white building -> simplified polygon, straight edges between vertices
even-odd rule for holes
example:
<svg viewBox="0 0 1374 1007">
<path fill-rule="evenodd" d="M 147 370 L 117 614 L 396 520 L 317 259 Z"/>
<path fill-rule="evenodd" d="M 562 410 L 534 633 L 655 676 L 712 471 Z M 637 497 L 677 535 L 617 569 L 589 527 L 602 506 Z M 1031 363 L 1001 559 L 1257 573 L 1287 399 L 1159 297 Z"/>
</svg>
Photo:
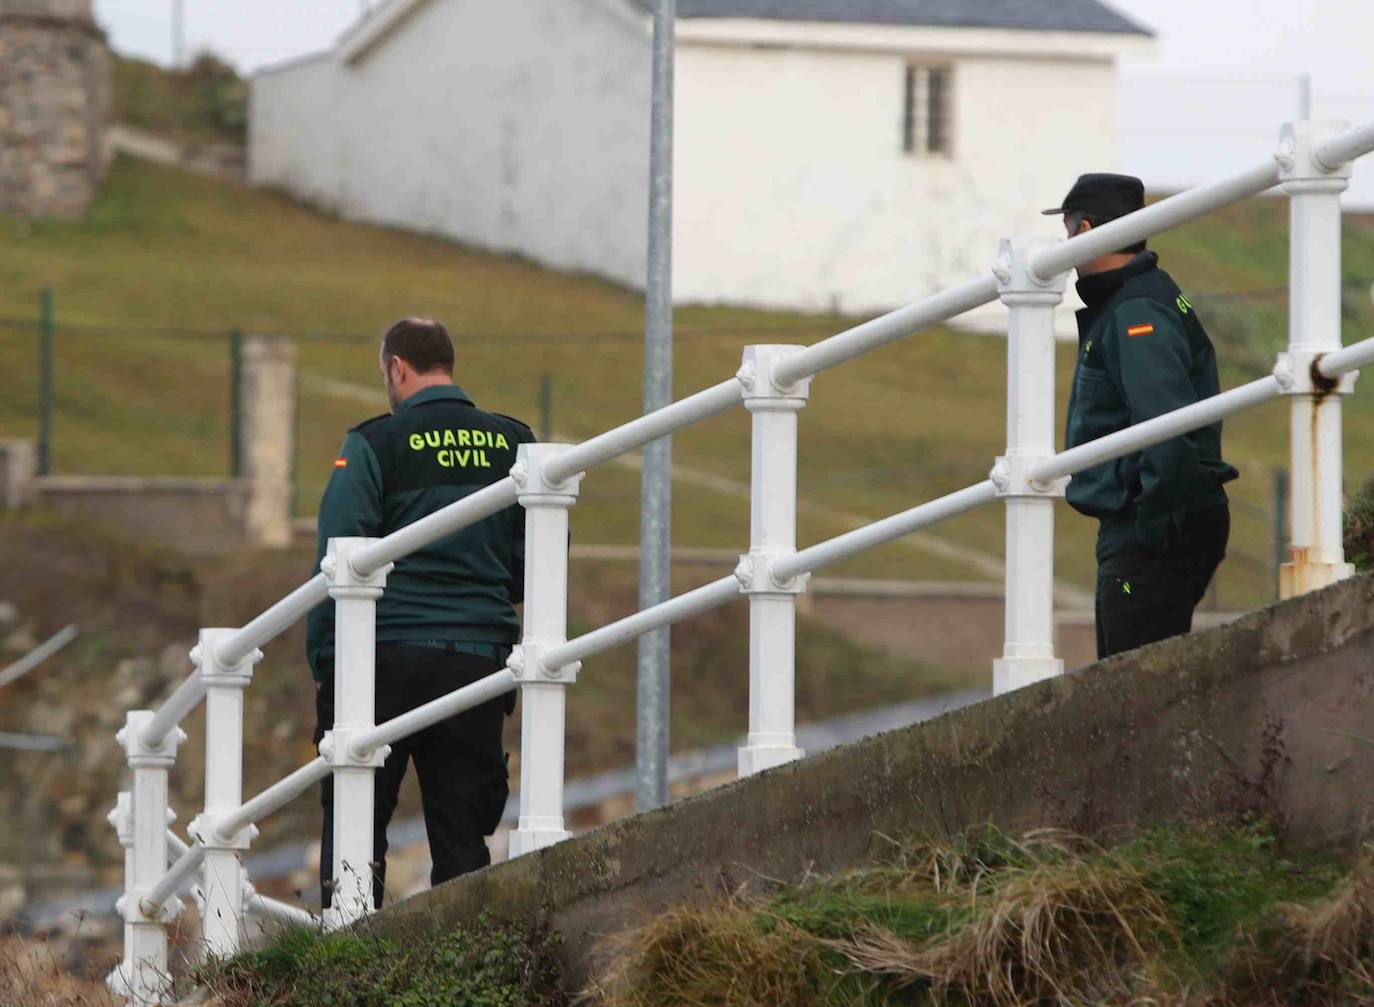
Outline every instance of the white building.
<svg viewBox="0 0 1374 1007">
<path fill-rule="evenodd" d="M 988 268 L 1002 236 L 1058 233 L 1037 211 L 1058 201 L 1078 173 L 1115 167 L 1116 63 L 1150 54 L 1150 33 L 1095 0 L 678 0 L 675 289 L 676 300 L 859 311 L 892 307 Z M 409 228 L 642 287 L 645 270 L 651 35 L 650 0 L 386 0 L 326 54 L 260 73 L 252 82 L 250 176 L 351 218 Z"/>
</svg>

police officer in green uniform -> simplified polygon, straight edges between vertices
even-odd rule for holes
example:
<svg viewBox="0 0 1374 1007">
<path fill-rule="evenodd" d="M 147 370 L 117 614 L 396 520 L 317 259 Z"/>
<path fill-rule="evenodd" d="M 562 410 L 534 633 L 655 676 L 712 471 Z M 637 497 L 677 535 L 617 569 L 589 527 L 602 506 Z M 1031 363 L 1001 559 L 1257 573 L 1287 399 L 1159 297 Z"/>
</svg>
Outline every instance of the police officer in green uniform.
<svg viewBox="0 0 1374 1007">
<path fill-rule="evenodd" d="M 405 319 L 392 326 L 383 339 L 379 360 L 393 412 L 365 422 L 347 433 L 319 509 L 317 570 L 330 537 L 384 536 L 508 476 L 520 444 L 535 440 L 531 430 L 520 421 L 481 410 L 453 380 L 454 348 L 445 327 L 429 319 Z M 397 561 L 376 611 L 376 718 L 383 722 L 495 672 L 504 665 L 521 630 L 515 606 L 523 600 L 524 513 L 514 506 Z M 408 761 L 415 761 L 433 866 L 433 885 L 491 862 L 484 840 L 498 825 L 510 791 L 501 728 L 513 707 L 513 697 L 498 698 L 397 742 L 375 777 L 374 901 L 381 906 L 387 846 L 386 834 Z M 312 611 L 308 621 L 308 658 L 317 683 L 317 744 L 334 720 L 334 613 L 331 601 Z M 322 899 L 329 906 L 332 871 L 332 781 L 323 784 Z"/>
<path fill-rule="evenodd" d="M 1098 658 L 1190 631 L 1194 612 L 1225 553 L 1229 532 L 1229 508 L 1223 484 L 1237 477 L 1237 470 L 1222 460 L 1220 422 L 1074 475 L 1067 490 L 1068 503 L 1081 513 L 1098 519 L 1096 610 Z M 1065 447 L 1072 448 L 1216 394 L 1220 387 L 1214 350 L 1193 306 L 1143 242 L 1078 267 L 1077 291 L 1086 306 L 1077 313 L 1079 351 L 1067 418 Z M 1062 215 L 1070 238 L 1143 207 L 1143 182 L 1131 176 L 1097 173 L 1080 176 L 1060 206 L 1043 212 Z"/>
</svg>

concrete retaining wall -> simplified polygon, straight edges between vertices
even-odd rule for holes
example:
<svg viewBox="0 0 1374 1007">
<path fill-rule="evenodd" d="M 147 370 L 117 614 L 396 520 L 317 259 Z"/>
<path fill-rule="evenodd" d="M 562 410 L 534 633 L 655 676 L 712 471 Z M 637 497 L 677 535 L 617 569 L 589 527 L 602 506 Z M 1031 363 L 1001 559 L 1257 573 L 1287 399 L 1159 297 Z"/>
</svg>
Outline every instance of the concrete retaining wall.
<svg viewBox="0 0 1374 1007">
<path fill-rule="evenodd" d="M 387 931 L 473 918 L 485 907 L 511 918 L 547 920 L 561 933 L 574 982 L 586 971 L 599 939 L 670 903 L 713 895 L 762 877 L 789 881 L 870 861 L 885 845 L 877 836 L 943 835 L 988 821 L 1013 830 L 1054 825 L 1093 833 L 1187 817 L 1216 817 L 1251 810 L 1277 818 L 1292 841 L 1303 846 L 1349 845 L 1363 835 L 1374 803 L 1374 745 L 1359 739 L 1374 735 L 1374 581 L 1367 576 L 1260 611 L 1227 626 L 1145 648 L 910 729 L 889 733 L 722 788 L 657 812 L 623 820 L 541 852 L 451 882 L 377 916 L 372 925 Z"/>
<path fill-rule="evenodd" d="M 249 485 L 243 480 L 170 478 L 48 476 L 34 480 L 36 503 L 52 511 L 118 527 L 133 534 L 146 536 L 159 546 L 194 555 L 218 555 L 244 544 Z"/>
</svg>

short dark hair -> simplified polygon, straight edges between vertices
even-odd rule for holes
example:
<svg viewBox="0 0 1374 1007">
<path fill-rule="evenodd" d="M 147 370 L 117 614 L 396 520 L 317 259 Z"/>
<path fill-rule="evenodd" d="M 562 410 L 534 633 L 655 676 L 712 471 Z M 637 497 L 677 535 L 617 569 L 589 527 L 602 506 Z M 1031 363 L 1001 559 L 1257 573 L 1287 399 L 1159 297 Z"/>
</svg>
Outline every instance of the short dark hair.
<svg viewBox="0 0 1374 1007">
<path fill-rule="evenodd" d="M 452 375 L 455 361 L 455 354 L 452 341 L 446 328 L 438 321 L 422 318 L 406 318 L 395 323 L 385 334 L 382 346 L 382 354 L 385 361 L 398 357 L 406 362 L 417 372 L 423 374 L 438 370 Z"/>
<path fill-rule="evenodd" d="M 1087 213 L 1080 211 L 1071 211 L 1067 216 L 1072 223 L 1072 230 L 1076 233 L 1081 222 L 1085 220 L 1089 222 L 1094 229 L 1120 217 L 1109 217 L 1104 215 Z M 1125 248 L 1117 250 L 1117 254 L 1138 254 L 1145 251 L 1147 247 L 1147 240 L 1142 240 Z"/>
</svg>

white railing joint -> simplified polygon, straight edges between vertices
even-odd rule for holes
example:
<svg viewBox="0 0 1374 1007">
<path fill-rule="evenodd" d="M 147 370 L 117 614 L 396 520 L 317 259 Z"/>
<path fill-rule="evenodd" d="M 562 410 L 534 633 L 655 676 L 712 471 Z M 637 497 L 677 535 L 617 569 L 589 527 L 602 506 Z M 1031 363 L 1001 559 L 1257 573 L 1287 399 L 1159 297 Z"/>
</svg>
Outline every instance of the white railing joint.
<svg viewBox="0 0 1374 1007">
<path fill-rule="evenodd" d="M 741 594 L 752 596 L 764 595 L 795 596 L 806 593 L 811 574 L 805 572 L 784 576 L 779 572 L 783 565 L 796 554 L 795 549 L 761 548 L 742 554 L 734 573 Z"/>
</svg>

